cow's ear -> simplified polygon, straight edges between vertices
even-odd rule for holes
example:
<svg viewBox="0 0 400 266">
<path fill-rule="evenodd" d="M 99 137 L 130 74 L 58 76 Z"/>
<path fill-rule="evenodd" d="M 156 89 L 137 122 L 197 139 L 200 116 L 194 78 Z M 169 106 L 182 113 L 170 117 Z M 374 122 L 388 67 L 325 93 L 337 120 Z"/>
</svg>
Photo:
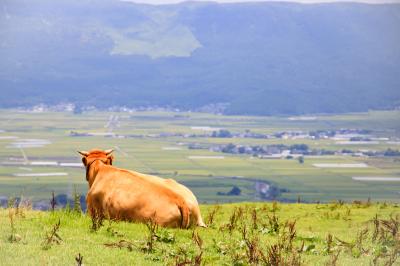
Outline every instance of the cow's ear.
<svg viewBox="0 0 400 266">
<path fill-rule="evenodd" d="M 107 154 L 105 155 L 110 155 L 113 151 L 113 149 L 110 149 L 103 151 Z"/>
<path fill-rule="evenodd" d="M 87 166 L 87 158 L 86 157 L 82 157 L 82 161 L 85 167 Z"/>
<path fill-rule="evenodd" d="M 111 165 L 112 165 L 112 164 L 114 157 L 113 155 L 109 155 L 107 156 L 107 160 L 106 164 Z"/>
<path fill-rule="evenodd" d="M 89 152 L 85 151 L 77 151 L 78 153 L 85 157 L 89 155 Z"/>
</svg>

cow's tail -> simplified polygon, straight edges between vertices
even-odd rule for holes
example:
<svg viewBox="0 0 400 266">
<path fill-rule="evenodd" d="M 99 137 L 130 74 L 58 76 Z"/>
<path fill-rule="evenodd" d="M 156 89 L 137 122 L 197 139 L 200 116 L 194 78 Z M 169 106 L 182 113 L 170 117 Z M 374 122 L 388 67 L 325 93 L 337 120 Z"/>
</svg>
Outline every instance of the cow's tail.
<svg viewBox="0 0 400 266">
<path fill-rule="evenodd" d="M 185 229 L 189 228 L 190 224 L 190 210 L 188 206 L 185 202 L 183 202 L 178 206 L 181 213 L 181 228 Z"/>
<path fill-rule="evenodd" d="M 197 224 L 196 224 L 197 226 L 206 228 L 207 226 L 204 222 L 201 215 L 200 210 L 198 205 L 194 208 L 193 209 L 194 214 L 193 216 L 195 217 Z"/>
</svg>

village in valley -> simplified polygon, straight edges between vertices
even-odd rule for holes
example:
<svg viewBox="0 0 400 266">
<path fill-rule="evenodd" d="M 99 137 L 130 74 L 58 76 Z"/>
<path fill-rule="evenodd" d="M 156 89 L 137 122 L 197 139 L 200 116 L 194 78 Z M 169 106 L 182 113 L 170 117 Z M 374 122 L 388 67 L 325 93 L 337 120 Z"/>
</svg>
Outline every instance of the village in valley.
<svg viewBox="0 0 400 266">
<path fill-rule="evenodd" d="M 111 131 L 102 133 L 94 132 L 81 132 L 71 131 L 69 136 L 76 137 L 87 137 L 100 136 L 114 138 L 179 138 L 183 139 L 178 145 L 185 146 L 189 149 L 203 149 L 219 153 L 240 154 L 245 154 L 264 159 L 290 159 L 308 156 L 341 155 L 346 156 L 369 157 L 391 157 L 400 156 L 400 150 L 389 148 L 385 150 L 380 150 L 357 148 L 357 146 L 364 145 L 375 145 L 381 142 L 394 145 L 400 145 L 400 138 L 379 137 L 372 135 L 372 130 L 360 129 L 317 130 L 315 131 L 279 131 L 272 134 L 265 134 L 253 132 L 247 128 L 242 132 L 232 132 L 226 129 L 213 128 L 208 126 L 198 127 L 192 125 L 191 129 L 202 131 L 205 133 L 187 133 L 163 132 L 156 134 L 129 134 L 123 135 L 117 134 Z M 185 142 L 184 139 L 204 139 L 202 138 L 243 139 L 255 139 L 280 140 L 284 143 L 285 140 L 296 140 L 299 144 L 288 145 L 282 144 L 250 145 L 235 144 L 231 143 L 225 144 L 197 142 Z M 334 141 L 339 149 L 335 150 L 312 148 L 309 145 L 301 143 L 302 140 L 316 141 L 321 140 L 327 140 Z M 111 116 L 108 127 L 115 126 L 118 122 L 117 116 Z M 339 148 L 344 145 L 350 146 L 353 148 Z"/>
<path fill-rule="evenodd" d="M 49 208 L 49 199 L 53 191 L 60 204 L 64 205 L 71 201 L 74 191 L 84 196 L 87 187 L 82 177 L 84 170 L 76 150 L 98 147 L 115 149 L 116 164 L 147 173 L 176 179 L 192 188 L 197 194 L 201 202 L 227 202 L 249 200 L 265 200 L 296 201 L 300 194 L 303 202 L 329 201 L 334 199 L 355 200 L 369 198 L 398 200 L 400 195 L 398 185 L 400 178 L 397 174 L 400 142 L 397 121 L 398 110 L 355 114 L 287 117 L 232 117 L 219 114 L 158 110 L 130 110 L 104 111 L 87 108 L 77 112 L 73 106 L 68 105 L 61 107 L 38 107 L 28 110 L 2 111 L 1 115 L 11 123 L 3 123 L 0 134 L 0 141 L 5 148 L 0 155 L 2 169 L 0 182 L 7 182 L 0 191 L 1 203 L 5 205 L 9 196 L 31 198 L 35 207 L 42 209 Z M 323 183 L 338 182 L 348 187 L 329 187 L 329 193 Z M 386 117 L 383 129 L 373 125 L 381 117 Z M 361 117 L 365 122 L 354 125 L 351 120 Z M 54 187 L 48 184 L 52 179 L 60 185 Z M 320 183 L 315 187 L 314 182 Z"/>
</svg>

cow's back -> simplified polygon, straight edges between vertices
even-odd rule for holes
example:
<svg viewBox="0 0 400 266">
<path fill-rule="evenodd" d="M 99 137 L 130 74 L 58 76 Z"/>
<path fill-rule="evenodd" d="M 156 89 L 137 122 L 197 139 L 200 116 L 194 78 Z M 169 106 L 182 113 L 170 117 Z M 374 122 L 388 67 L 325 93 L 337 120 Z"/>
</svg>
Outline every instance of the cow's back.
<svg viewBox="0 0 400 266">
<path fill-rule="evenodd" d="M 166 179 L 156 176 L 151 175 L 147 175 L 132 171 L 129 172 L 140 176 L 154 183 L 159 185 L 164 186 L 171 190 L 177 194 L 183 197 L 190 210 L 192 214 L 192 218 L 191 221 L 193 224 L 205 227 L 205 225 L 202 219 L 197 199 L 196 198 L 192 191 L 185 186 L 179 183 L 172 179 Z"/>
</svg>

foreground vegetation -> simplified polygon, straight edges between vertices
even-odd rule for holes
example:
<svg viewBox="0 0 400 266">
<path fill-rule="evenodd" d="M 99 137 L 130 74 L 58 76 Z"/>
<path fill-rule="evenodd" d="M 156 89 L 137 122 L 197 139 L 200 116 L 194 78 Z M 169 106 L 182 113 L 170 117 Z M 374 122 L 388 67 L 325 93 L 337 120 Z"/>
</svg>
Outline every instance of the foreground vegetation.
<svg viewBox="0 0 400 266">
<path fill-rule="evenodd" d="M 33 211 L 23 206 L 0 209 L 0 255 L 2 265 L 90 265 L 272 265 L 395 265 L 399 263 L 400 249 L 400 206 L 396 204 L 361 202 L 356 201 L 351 204 L 336 202 L 328 204 L 312 204 L 250 203 L 215 205 L 201 205 L 204 218 L 209 227 L 184 230 L 159 228 L 149 221 L 148 224 L 103 221 L 103 225 L 91 220 L 87 215 L 80 212 L 78 208 L 74 210 L 58 210 L 47 212 Z"/>
</svg>

